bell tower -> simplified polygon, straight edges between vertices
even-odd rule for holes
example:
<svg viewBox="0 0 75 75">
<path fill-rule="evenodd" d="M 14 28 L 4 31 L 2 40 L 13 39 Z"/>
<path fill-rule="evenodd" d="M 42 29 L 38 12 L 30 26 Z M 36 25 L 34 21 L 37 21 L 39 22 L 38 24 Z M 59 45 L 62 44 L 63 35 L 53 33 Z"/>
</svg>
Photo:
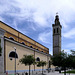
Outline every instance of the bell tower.
<svg viewBox="0 0 75 75">
<path fill-rule="evenodd" d="M 52 24 L 53 30 L 53 56 L 59 54 L 61 51 L 61 30 L 62 26 L 60 24 L 59 18 L 58 14 L 56 14 L 55 18 L 55 22 L 56 23 Z"/>
</svg>

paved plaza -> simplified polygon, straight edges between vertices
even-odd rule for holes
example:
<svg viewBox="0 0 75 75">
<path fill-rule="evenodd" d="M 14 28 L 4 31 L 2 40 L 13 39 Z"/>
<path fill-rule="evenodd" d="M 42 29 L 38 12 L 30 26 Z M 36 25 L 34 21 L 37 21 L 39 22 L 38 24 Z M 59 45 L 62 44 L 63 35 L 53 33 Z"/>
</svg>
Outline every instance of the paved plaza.
<svg viewBox="0 0 75 75">
<path fill-rule="evenodd" d="M 60 73 L 57 71 L 53 71 L 52 73 L 52 71 L 48 73 L 48 71 L 44 72 L 43 71 L 43 75 L 64 75 L 64 73 Z M 32 71 L 30 75 L 42 75 L 42 72 L 38 72 L 36 71 L 32 73 Z M 28 75 L 30 74 L 26 74 L 25 72 L 23 73 L 15 74 L 18 75 Z M 66 75 L 75 75 L 75 74 L 72 74 L 66 73 Z M 13 74 L 7 74 L 10 75 L 15 75 Z"/>
<path fill-rule="evenodd" d="M 49 72 L 44 73 L 44 75 L 64 75 L 64 73 L 60 73 L 55 71 L 56 72 L 52 72 L 48 73 Z M 75 74 L 70 74 L 66 73 L 66 75 L 75 75 Z M 39 74 L 33 74 L 36 75 L 43 75 L 41 73 Z"/>
<path fill-rule="evenodd" d="M 64 75 L 64 73 L 55 72 L 51 72 L 49 73 L 45 73 L 45 75 Z M 70 74 L 71 75 L 75 75 L 75 74 Z M 68 73 L 65 75 L 69 75 Z"/>
</svg>

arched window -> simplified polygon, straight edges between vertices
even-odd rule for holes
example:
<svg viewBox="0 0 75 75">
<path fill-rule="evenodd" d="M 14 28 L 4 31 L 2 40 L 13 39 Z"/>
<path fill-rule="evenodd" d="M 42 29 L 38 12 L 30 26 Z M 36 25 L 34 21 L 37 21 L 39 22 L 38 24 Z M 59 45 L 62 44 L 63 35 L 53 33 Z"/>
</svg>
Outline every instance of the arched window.
<svg viewBox="0 0 75 75">
<path fill-rule="evenodd" d="M 36 61 L 40 61 L 40 58 L 38 57 L 37 56 Z"/>
<path fill-rule="evenodd" d="M 61 28 L 60 30 L 60 35 L 61 33 Z"/>
<path fill-rule="evenodd" d="M 58 27 L 57 29 L 57 34 L 58 32 Z"/>
<path fill-rule="evenodd" d="M 40 49 L 35 49 L 38 50 Z"/>
<path fill-rule="evenodd" d="M 53 31 L 55 34 L 55 29 Z"/>
<path fill-rule="evenodd" d="M 25 43 L 23 41 L 21 44 L 25 45 Z"/>
<path fill-rule="evenodd" d="M 10 37 L 8 38 L 14 41 L 14 38 L 12 37 Z"/>
<path fill-rule="evenodd" d="M 41 52 L 43 52 L 42 50 Z"/>
<path fill-rule="evenodd" d="M 32 46 L 29 47 L 34 48 Z"/>
<path fill-rule="evenodd" d="M 14 57 L 18 58 L 17 52 L 16 54 L 15 51 L 13 51 L 9 53 L 9 58 L 16 58 Z"/>
</svg>

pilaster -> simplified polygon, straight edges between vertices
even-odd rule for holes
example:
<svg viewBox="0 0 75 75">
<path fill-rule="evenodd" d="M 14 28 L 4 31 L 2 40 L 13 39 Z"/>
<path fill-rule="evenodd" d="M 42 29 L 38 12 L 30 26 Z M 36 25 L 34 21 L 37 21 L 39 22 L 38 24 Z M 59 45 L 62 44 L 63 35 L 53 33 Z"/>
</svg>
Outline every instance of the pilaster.
<svg viewBox="0 0 75 75">
<path fill-rule="evenodd" d="M 2 50 L 2 52 L 0 58 L 0 75 L 4 73 L 4 36 L 5 30 L 4 30 L 0 28 L 0 33 L 1 45 L 0 43 Z"/>
</svg>

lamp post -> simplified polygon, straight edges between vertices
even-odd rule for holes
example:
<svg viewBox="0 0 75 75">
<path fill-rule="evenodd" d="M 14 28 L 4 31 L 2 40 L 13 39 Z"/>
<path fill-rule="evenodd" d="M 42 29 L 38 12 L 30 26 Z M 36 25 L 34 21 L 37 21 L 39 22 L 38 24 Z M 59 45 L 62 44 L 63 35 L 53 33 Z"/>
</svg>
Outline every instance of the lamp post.
<svg viewBox="0 0 75 75">
<path fill-rule="evenodd" d="M 14 47 L 15 51 L 15 75 L 16 75 L 16 47 Z"/>
</svg>

